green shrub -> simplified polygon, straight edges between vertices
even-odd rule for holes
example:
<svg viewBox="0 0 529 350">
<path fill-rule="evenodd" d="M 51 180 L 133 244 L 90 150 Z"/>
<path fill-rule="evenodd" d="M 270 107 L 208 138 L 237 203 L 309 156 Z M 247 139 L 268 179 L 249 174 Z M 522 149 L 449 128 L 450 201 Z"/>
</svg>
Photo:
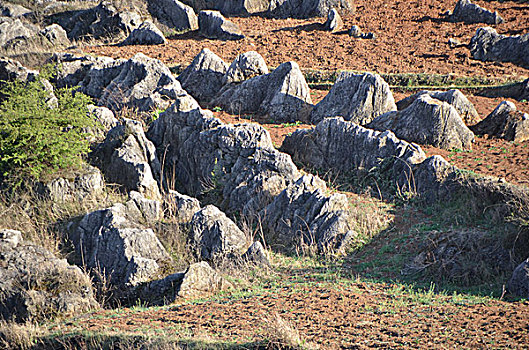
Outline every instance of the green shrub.
<svg viewBox="0 0 529 350">
<path fill-rule="evenodd" d="M 13 82 L 1 82 L 0 95 L 3 100 L 0 105 L 0 185 L 18 187 L 26 180 L 38 180 L 59 170 L 78 166 L 82 163 L 82 158 L 89 150 L 89 143 L 85 133 L 86 128 L 94 126 L 94 122 L 88 114 L 87 106 L 91 101 L 89 97 L 70 89 L 58 89 L 54 92 L 59 102 L 56 107 L 49 107 L 47 101 L 50 96 L 50 92 L 46 91 L 40 77 L 37 81 L 26 83 L 17 81 Z"/>
</svg>

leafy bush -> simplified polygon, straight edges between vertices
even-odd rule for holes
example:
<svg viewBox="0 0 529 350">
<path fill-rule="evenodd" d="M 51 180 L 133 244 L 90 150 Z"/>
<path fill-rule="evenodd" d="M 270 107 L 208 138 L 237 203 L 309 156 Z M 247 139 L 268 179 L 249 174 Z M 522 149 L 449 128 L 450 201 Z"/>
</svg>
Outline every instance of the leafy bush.
<svg viewBox="0 0 529 350">
<path fill-rule="evenodd" d="M 54 92 L 58 102 L 56 106 L 47 105 L 51 93 L 45 89 L 43 78 L 39 78 L 35 81 L 26 83 L 18 81 L 12 82 L 1 82 L 0 95 L 3 100 L 0 105 L 0 184 L 17 187 L 26 180 L 38 180 L 61 169 L 80 166 L 83 157 L 89 150 L 89 143 L 85 133 L 86 127 L 94 127 L 94 122 L 88 114 L 87 105 L 92 101 L 87 96 L 69 89 L 59 89 Z"/>
</svg>

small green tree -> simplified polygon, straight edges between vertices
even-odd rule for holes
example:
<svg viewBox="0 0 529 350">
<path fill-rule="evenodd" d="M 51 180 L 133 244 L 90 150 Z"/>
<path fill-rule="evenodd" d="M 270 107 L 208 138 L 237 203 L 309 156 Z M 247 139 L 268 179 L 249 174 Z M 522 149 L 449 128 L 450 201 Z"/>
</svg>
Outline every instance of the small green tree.
<svg viewBox="0 0 529 350">
<path fill-rule="evenodd" d="M 0 184 L 13 186 L 17 187 L 26 180 L 37 180 L 44 176 L 62 169 L 79 166 L 82 162 L 82 158 L 89 150 L 89 143 L 85 133 L 86 128 L 94 126 L 94 121 L 88 114 L 87 106 L 91 101 L 89 97 L 71 89 L 58 89 L 54 92 L 58 100 L 57 107 L 50 107 L 47 102 L 51 93 L 45 89 L 41 78 L 31 82 L 0 82 L 0 95 L 3 99 L 0 105 Z"/>
</svg>

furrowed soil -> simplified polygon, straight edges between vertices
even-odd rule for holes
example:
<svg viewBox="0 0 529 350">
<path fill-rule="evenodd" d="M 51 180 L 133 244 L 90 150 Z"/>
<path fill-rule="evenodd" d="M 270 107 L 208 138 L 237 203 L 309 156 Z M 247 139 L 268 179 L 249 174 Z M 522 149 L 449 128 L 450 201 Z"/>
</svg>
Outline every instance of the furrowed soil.
<svg viewBox="0 0 529 350">
<path fill-rule="evenodd" d="M 298 268 L 275 266 L 262 281 L 250 287 L 237 284 L 236 290 L 207 299 L 188 301 L 160 308 L 139 307 L 100 311 L 56 323 L 48 329 L 62 338 L 81 334 L 173 338 L 184 347 L 201 347 L 281 348 L 290 345 L 281 339 L 281 319 L 289 322 L 301 335 L 301 346 L 333 349 L 394 348 L 527 348 L 529 341 L 529 303 L 525 301 L 503 301 L 501 285 L 490 286 L 483 293 L 493 298 L 447 292 L 434 285 L 422 290 L 401 279 L 400 271 L 403 261 L 387 266 L 378 281 L 367 281 L 358 264 L 370 264 L 378 257 L 374 255 L 368 259 L 351 264 L 340 262 L 340 268 L 304 266 Z M 173 67 L 184 68 L 205 46 L 230 63 L 239 54 L 253 49 L 262 55 L 271 68 L 293 59 L 304 69 L 328 71 L 344 70 L 367 71 L 388 74 L 440 74 L 469 78 L 469 84 L 483 85 L 490 78 L 498 83 L 523 80 L 529 76 L 529 69 L 510 63 L 484 62 L 473 60 L 466 44 L 482 24 L 451 23 L 441 14 L 454 8 L 456 1 L 424 0 L 406 1 L 356 0 L 354 14 L 343 17 L 346 29 L 356 24 L 365 32 L 372 32 L 377 36 L 373 41 L 350 38 L 345 32 L 332 34 L 322 30 L 323 18 L 304 20 L 281 20 L 256 17 L 232 17 L 247 37 L 243 40 L 226 42 L 204 39 L 194 32 L 171 36 L 166 45 L 121 47 L 109 45 L 79 47 L 82 52 L 127 59 L 140 51 Z M 471 151 L 443 150 L 423 145 L 426 155 L 439 154 L 457 167 L 481 174 L 497 176 L 517 184 L 529 186 L 529 141 L 517 143 L 478 136 Z M 499 12 L 506 22 L 495 27 L 500 34 L 513 35 L 529 33 L 529 3 L 520 1 L 474 1 L 479 5 Z M 264 116 L 237 116 L 218 111 L 214 114 L 226 123 L 257 122 L 269 130 L 275 146 L 280 147 L 285 137 L 296 129 L 313 127 L 298 123 L 278 124 Z M 396 242 L 412 231 L 420 235 L 424 233 L 417 229 L 431 214 L 420 211 L 413 213 L 392 209 L 386 231 Z M 485 118 L 503 99 L 475 96 L 476 87 L 462 90 L 475 106 L 481 118 Z M 393 90 L 396 102 L 420 89 L 400 87 Z M 313 89 L 311 93 L 314 104 L 322 99 L 328 91 Z M 529 102 L 512 100 L 520 111 L 529 113 Z M 406 242 L 407 253 L 394 259 L 411 258 L 415 243 Z M 449 38 L 459 39 L 463 45 L 456 48 L 448 47 Z"/>
</svg>

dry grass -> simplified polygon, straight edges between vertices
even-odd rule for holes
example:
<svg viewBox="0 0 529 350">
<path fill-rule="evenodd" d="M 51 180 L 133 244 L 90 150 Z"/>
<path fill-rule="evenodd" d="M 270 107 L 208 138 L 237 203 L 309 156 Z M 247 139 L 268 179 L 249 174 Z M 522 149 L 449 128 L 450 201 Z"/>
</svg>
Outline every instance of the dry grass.
<svg viewBox="0 0 529 350">
<path fill-rule="evenodd" d="M 302 340 L 300 333 L 289 321 L 282 318 L 278 313 L 274 313 L 269 317 L 263 320 L 264 330 L 264 336 L 267 342 L 268 348 L 275 349 L 320 349 L 317 344 Z"/>
<path fill-rule="evenodd" d="M 0 319 L 0 348 L 5 349 L 28 349 L 33 347 L 37 339 L 46 332 L 43 328 L 36 324 L 28 322 L 23 324 L 12 322 L 7 322 Z"/>
</svg>

